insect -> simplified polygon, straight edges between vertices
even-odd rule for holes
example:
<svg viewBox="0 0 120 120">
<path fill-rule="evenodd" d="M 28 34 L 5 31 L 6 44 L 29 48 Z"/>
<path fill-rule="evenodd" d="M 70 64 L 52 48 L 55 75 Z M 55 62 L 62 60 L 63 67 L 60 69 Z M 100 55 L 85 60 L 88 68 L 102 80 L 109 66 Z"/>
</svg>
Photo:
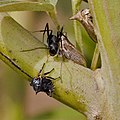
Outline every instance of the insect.
<svg viewBox="0 0 120 120">
<path fill-rule="evenodd" d="M 49 29 L 49 27 L 48 23 L 47 23 L 44 30 L 40 30 L 40 32 L 43 32 L 43 41 L 44 39 L 44 35 L 46 31 L 47 33 L 47 44 L 49 51 L 49 52 L 51 56 L 55 56 L 57 54 L 59 47 L 59 42 L 57 36 L 52 34 L 53 32 L 53 31 Z"/>
<path fill-rule="evenodd" d="M 44 73 L 43 72 L 43 68 L 44 70 L 45 63 L 44 63 L 38 74 L 38 76 L 33 78 L 30 84 L 33 88 L 36 93 L 36 94 L 40 92 L 44 92 L 49 96 L 51 97 L 54 90 L 54 86 L 53 85 L 52 80 L 56 80 L 58 78 L 53 78 L 49 76 L 46 75 L 49 75 L 54 69 L 54 67 L 51 71 Z"/>
<path fill-rule="evenodd" d="M 91 14 L 89 9 L 84 9 L 80 11 L 69 19 L 73 20 L 77 20 L 81 22 L 80 23 L 83 25 L 91 39 L 95 42 L 97 43 L 97 37 L 94 30 L 93 19 L 92 15 Z"/>
<path fill-rule="evenodd" d="M 63 58 L 63 56 L 70 60 L 74 61 L 76 63 L 81 65 L 86 66 L 86 61 L 84 57 L 75 47 L 69 40 L 66 35 L 65 35 L 63 31 L 63 27 L 61 27 L 61 29 L 57 31 L 57 35 L 53 35 L 53 31 L 49 29 L 49 27 L 48 23 L 47 23 L 44 30 L 36 31 L 37 32 L 43 32 L 43 39 L 44 41 L 44 36 L 47 31 L 47 45 L 49 50 L 49 54 L 52 56 L 59 55 L 57 56 L 62 56 Z M 31 51 L 29 50 L 24 50 L 24 52 L 29 51 Z M 35 48 L 33 49 L 30 50 L 35 50 Z M 38 49 L 39 49 L 41 48 L 36 48 Z"/>
<path fill-rule="evenodd" d="M 63 56 L 70 60 L 74 61 L 76 63 L 81 65 L 86 66 L 86 62 L 84 57 L 75 47 L 68 39 L 66 35 L 65 35 L 63 31 L 63 27 L 62 26 L 60 31 L 57 31 L 57 35 L 53 35 L 52 32 L 52 30 L 49 30 L 49 28 L 48 23 L 47 23 L 44 30 L 39 31 L 41 32 L 45 32 L 43 33 L 43 37 L 46 31 L 47 33 L 47 42 L 49 50 L 50 55 L 54 56 L 57 55 Z"/>
<path fill-rule="evenodd" d="M 68 59 L 73 61 L 78 64 L 85 66 L 86 66 L 86 61 L 84 57 L 75 47 L 69 40 L 66 35 L 64 35 L 62 31 L 64 29 L 62 28 L 61 27 L 61 31 L 56 34 L 58 34 L 58 38 L 60 42 L 59 43 L 60 47 L 59 45 L 59 54 L 61 54 L 61 55 L 66 57 Z"/>
</svg>

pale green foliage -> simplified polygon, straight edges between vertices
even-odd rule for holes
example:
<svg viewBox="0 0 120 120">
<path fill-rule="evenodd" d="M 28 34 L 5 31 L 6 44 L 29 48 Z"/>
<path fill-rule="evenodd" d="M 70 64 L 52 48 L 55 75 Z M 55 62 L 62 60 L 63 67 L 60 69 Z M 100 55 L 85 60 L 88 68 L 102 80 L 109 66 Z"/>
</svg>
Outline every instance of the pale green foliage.
<svg viewBox="0 0 120 120">
<path fill-rule="evenodd" d="M 119 13 L 119 9 L 120 1 L 118 0 L 113 1 L 109 0 L 104 1 L 104 0 L 99 1 L 93 0 L 89 0 L 90 2 L 89 4 L 93 15 L 95 27 L 95 31 L 98 39 L 98 47 L 100 52 L 102 64 L 101 68 L 95 71 L 89 69 L 76 64 L 69 60 L 63 62 L 62 77 L 63 83 L 59 80 L 53 82 L 55 86 L 55 93 L 53 97 L 79 111 L 86 115 L 90 120 L 98 119 L 111 120 L 116 120 L 120 118 L 120 108 L 119 110 L 120 102 L 120 69 L 120 30 Z M 0 15 L 0 58 L 5 62 L 12 67 L 17 71 L 21 71 L 24 75 L 28 74 L 29 76 L 34 77 L 38 72 L 44 62 L 48 60 L 46 64 L 45 71 L 48 71 L 55 67 L 55 71 L 50 75 L 53 77 L 59 77 L 60 73 L 61 64 L 60 59 L 51 57 L 47 58 L 47 50 L 38 50 L 26 53 L 19 52 L 25 49 L 34 48 L 34 46 L 44 46 L 43 44 L 32 36 L 31 33 L 26 30 L 17 23 L 9 16 L 4 13 Z M 0 2 L 0 12 L 15 11 L 46 11 L 51 17 L 56 27 L 59 26 L 58 21 L 56 15 L 56 10 L 55 6 L 57 2 L 52 0 L 47 2 L 14 2 L 16 1 L 8 2 Z M 16 68 L 16 64 L 20 69 Z M 75 32 L 79 31 L 77 29 Z M 74 3 L 75 1 L 71 1 Z"/>
</svg>

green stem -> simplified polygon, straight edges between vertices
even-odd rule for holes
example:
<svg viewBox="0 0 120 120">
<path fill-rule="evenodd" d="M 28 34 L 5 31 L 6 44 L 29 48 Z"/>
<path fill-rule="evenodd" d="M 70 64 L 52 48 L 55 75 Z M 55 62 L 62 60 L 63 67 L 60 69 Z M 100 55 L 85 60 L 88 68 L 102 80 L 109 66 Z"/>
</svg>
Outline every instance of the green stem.
<svg viewBox="0 0 120 120">
<path fill-rule="evenodd" d="M 98 58 L 99 60 L 99 54 L 98 43 L 96 43 L 95 51 L 94 52 L 92 61 L 91 65 L 91 69 L 94 70 L 97 68 Z"/>
<path fill-rule="evenodd" d="M 76 47 L 81 51 L 82 51 L 83 54 L 83 48 L 82 37 L 80 27 L 80 23 L 78 21 L 74 20 L 73 22 L 75 35 Z M 72 4 L 72 8 L 73 14 L 74 16 L 80 9 L 80 5 L 82 0 L 71 0 Z"/>
</svg>

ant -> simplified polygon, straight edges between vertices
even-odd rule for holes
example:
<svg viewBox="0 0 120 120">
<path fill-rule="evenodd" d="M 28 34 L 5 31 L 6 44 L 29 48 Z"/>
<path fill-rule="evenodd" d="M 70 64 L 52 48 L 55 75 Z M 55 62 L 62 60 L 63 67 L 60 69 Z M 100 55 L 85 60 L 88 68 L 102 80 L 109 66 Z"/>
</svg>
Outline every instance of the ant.
<svg viewBox="0 0 120 120">
<path fill-rule="evenodd" d="M 56 56 L 61 56 L 63 58 L 65 57 L 66 58 L 73 61 L 74 62 L 80 65 L 86 66 L 86 61 L 84 57 L 75 47 L 69 40 L 63 31 L 63 27 L 61 27 L 61 29 L 57 31 L 57 35 L 53 35 L 53 33 L 52 35 L 53 31 L 49 29 L 49 27 L 48 23 L 47 23 L 44 30 L 39 31 L 42 32 L 43 32 L 43 39 L 44 41 L 44 36 L 47 31 L 47 41 L 49 52 L 50 55 L 53 56 L 58 55 Z M 60 70 L 61 81 L 62 83 L 62 73 L 61 75 L 62 71 L 61 73 L 62 69 L 62 61 L 61 64 L 61 72 Z"/>
<path fill-rule="evenodd" d="M 49 75 L 54 69 L 54 68 L 50 71 L 43 74 L 43 70 L 45 66 L 45 63 L 44 63 L 38 74 L 38 76 L 33 78 L 30 84 L 33 88 L 36 93 L 36 94 L 40 92 L 44 92 L 49 96 L 51 97 L 53 92 L 54 88 L 52 81 L 53 80 L 55 80 L 61 77 L 55 78 L 53 78 L 49 76 L 46 75 Z"/>
<path fill-rule="evenodd" d="M 57 36 L 52 34 L 53 32 L 53 31 L 49 29 L 49 27 L 48 23 L 47 23 L 44 30 L 40 30 L 40 32 L 43 32 L 43 43 L 44 41 L 44 36 L 46 31 L 47 33 L 47 43 L 50 55 L 52 56 L 56 56 L 54 55 L 58 54 L 59 46 L 59 41 Z"/>
<path fill-rule="evenodd" d="M 60 31 L 57 31 L 57 36 L 52 34 L 53 32 L 53 31 L 49 29 L 49 27 L 48 23 L 47 23 L 44 30 L 39 31 L 42 32 L 43 32 L 43 41 L 44 39 L 44 35 L 46 31 L 47 33 L 47 41 L 49 52 L 51 56 L 60 55 L 66 57 L 66 58 L 71 60 L 78 64 L 85 66 L 86 66 L 86 61 L 84 57 L 75 47 L 68 39 L 67 37 L 63 32 L 63 26 Z"/>
<path fill-rule="evenodd" d="M 49 29 L 49 27 L 48 23 L 47 23 L 44 30 L 40 30 L 39 32 L 43 32 L 43 43 L 44 41 L 44 36 L 47 31 L 47 44 L 49 51 L 50 56 L 61 55 L 59 56 L 65 57 L 70 60 L 71 60 L 76 63 L 80 65 L 86 66 L 86 61 L 84 57 L 75 47 L 69 40 L 65 34 L 63 32 L 63 28 L 62 26 L 61 30 L 57 31 L 57 35 L 53 35 L 53 31 Z M 38 72 L 38 77 L 36 77 L 32 80 L 30 85 L 34 87 L 32 88 L 36 91 L 36 95 L 39 92 L 46 92 L 47 95 L 51 96 L 51 95 L 53 91 L 53 86 L 51 80 L 55 79 L 47 76 L 45 75 L 49 74 L 52 70 L 49 72 L 45 73 L 42 75 L 40 75 L 44 66 L 43 64 L 43 66 L 39 73 Z M 21 52 L 30 51 L 30 50 L 29 50 L 24 50 Z M 61 64 L 61 71 L 62 69 L 62 62 Z M 32 50 L 35 50 L 35 48 L 34 49 L 30 49 Z M 38 49 L 39 49 L 41 48 L 36 48 Z M 37 32 L 39 31 L 34 31 Z M 61 72 L 59 73 L 61 74 Z M 63 75 L 59 75 L 61 76 Z"/>
<path fill-rule="evenodd" d="M 75 47 L 69 40 L 65 34 L 65 32 L 63 32 L 63 27 L 61 28 L 62 29 L 57 31 L 57 35 L 53 35 L 53 31 L 49 29 L 49 26 L 47 22 L 44 30 L 36 31 L 33 32 L 43 32 L 43 43 L 44 41 L 44 36 L 47 31 L 47 48 L 48 50 L 49 48 L 49 52 L 50 56 L 53 56 L 58 55 L 66 58 L 73 61 L 74 62 L 80 65 L 85 66 L 86 66 L 86 61 L 84 57 Z M 23 50 L 20 52 L 24 52 L 38 49 L 43 49 L 43 48 L 39 47 L 37 48 L 36 48 L 29 50 Z M 44 50 L 45 49 L 46 49 L 45 47 Z"/>
</svg>

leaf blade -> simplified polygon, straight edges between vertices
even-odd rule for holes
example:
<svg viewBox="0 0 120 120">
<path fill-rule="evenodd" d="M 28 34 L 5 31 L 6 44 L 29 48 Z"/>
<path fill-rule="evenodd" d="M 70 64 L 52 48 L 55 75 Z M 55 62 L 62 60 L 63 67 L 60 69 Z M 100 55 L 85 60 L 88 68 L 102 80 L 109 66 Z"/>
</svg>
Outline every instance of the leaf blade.
<svg viewBox="0 0 120 120">
<path fill-rule="evenodd" d="M 48 3 L 33 2 L 25 2 L 13 1 L 15 2 L 10 2 L 6 4 L 5 2 L 5 4 L 1 4 L 0 7 L 0 12 L 4 12 L 15 11 L 49 11 L 54 10 L 54 6 L 52 4 Z"/>
<path fill-rule="evenodd" d="M 8 56 L 10 60 L 5 62 L 11 66 L 11 63 L 10 61 L 12 61 L 18 65 L 20 69 L 15 71 L 20 71 L 24 74 L 26 73 L 31 76 L 29 79 L 30 81 L 31 77 L 33 77 L 37 75 L 43 64 L 44 63 L 46 63 L 44 71 L 45 72 L 49 71 L 54 68 L 55 70 L 51 75 L 53 78 L 60 77 L 61 65 L 60 59 L 55 58 L 51 57 L 47 58 L 47 51 L 45 50 L 41 50 L 33 51 L 25 53 L 26 52 L 19 52 L 24 49 L 29 49 L 33 48 L 37 46 L 43 45 L 41 42 L 36 39 L 26 30 L 17 23 L 10 17 L 6 16 L 2 19 L 0 28 L 1 28 L 0 51 L 6 55 L 4 56 Z M 96 83 L 94 79 L 95 79 L 91 70 L 77 64 L 70 60 L 66 60 L 63 64 L 62 68 L 62 72 L 63 84 L 59 81 L 53 81 L 55 88 L 53 97 L 66 104 L 69 106 L 71 106 L 78 111 L 83 113 L 84 114 L 88 113 L 86 112 L 87 110 L 89 114 L 90 109 L 89 106 L 95 107 L 98 101 L 98 100 L 94 102 L 94 106 L 91 99 L 96 100 L 97 96 L 100 94 L 96 92 Z M 12 65 L 15 69 L 16 66 L 13 66 L 13 63 Z M 0 55 L 1 59 L 3 56 Z M 1 60 L 5 60 L 5 58 Z M 3 45 L 1 45 L 2 42 Z"/>
</svg>

